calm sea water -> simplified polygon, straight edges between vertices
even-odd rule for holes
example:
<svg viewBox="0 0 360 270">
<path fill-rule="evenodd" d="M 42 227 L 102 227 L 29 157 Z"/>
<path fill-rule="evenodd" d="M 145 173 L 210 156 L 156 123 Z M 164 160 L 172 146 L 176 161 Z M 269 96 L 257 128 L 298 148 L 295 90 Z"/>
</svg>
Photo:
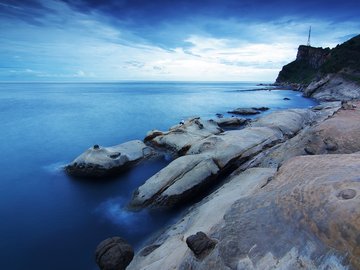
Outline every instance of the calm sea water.
<svg viewBox="0 0 360 270">
<path fill-rule="evenodd" d="M 173 221 L 179 213 L 167 212 L 128 212 L 124 207 L 129 201 L 133 190 L 170 161 L 164 160 L 142 165 L 110 181 L 80 181 L 69 178 L 61 169 L 63 165 L 71 161 L 90 146 L 97 144 L 108 146 L 134 139 L 143 139 L 147 131 L 156 128 L 164 131 L 181 120 L 194 116 L 213 118 L 216 113 L 224 113 L 228 110 L 238 107 L 267 106 L 274 110 L 289 108 L 302 108 L 314 105 L 314 101 L 301 97 L 300 93 L 291 91 L 242 91 L 244 90 L 261 88 L 253 83 L 177 83 L 108 83 L 70 84 L 60 83 L 0 84 L 0 112 L 1 126 L 0 133 L 1 165 L 0 194 L 0 269 L 88 270 L 97 269 L 94 260 L 94 250 L 100 241 L 110 236 L 119 235 L 125 238 L 137 248 L 150 235 Z M 285 96 L 291 100 L 284 101 Z"/>
</svg>

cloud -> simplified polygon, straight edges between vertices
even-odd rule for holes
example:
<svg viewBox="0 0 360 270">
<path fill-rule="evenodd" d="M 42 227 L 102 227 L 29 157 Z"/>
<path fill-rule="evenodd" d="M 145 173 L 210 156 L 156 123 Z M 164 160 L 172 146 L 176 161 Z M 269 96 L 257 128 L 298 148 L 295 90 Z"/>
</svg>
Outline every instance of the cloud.
<svg viewBox="0 0 360 270">
<path fill-rule="evenodd" d="M 172 4 L 168 1 L 102 1 L 68 1 L 46 0 L 26 5 L 19 1 L 12 1 L 10 6 L 2 2 L 0 12 L 12 10 L 7 16 L 0 17 L 0 61 L 5 68 L 0 69 L 0 78 L 8 80 L 196 80 L 250 80 L 273 81 L 282 66 L 295 58 L 298 45 L 306 43 L 308 26 L 313 26 L 312 45 L 334 47 L 358 31 L 360 25 L 358 21 L 347 20 L 335 23 L 333 19 L 315 18 L 288 14 L 268 20 L 261 20 L 268 15 L 262 13 L 261 8 L 256 16 L 249 16 L 255 7 L 252 2 L 227 1 L 222 7 L 218 1 L 205 1 L 208 5 L 203 7 L 197 2 L 177 1 Z M 266 13 L 278 12 L 266 2 L 259 2 L 269 9 Z M 302 8 L 310 5 L 310 1 L 304 1 Z M 164 14 L 169 10 L 168 16 L 159 16 L 159 10 Z M 26 11 L 28 13 L 25 19 L 20 16 Z M 249 10 L 249 14 L 237 13 Z M 284 4 L 283 0 L 277 3 Z"/>
</svg>

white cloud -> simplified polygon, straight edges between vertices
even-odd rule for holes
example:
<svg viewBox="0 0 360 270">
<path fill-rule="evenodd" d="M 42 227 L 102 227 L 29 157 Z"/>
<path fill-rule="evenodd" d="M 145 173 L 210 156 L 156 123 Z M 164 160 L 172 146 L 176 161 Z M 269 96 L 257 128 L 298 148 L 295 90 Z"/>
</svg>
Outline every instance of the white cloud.
<svg viewBox="0 0 360 270">
<path fill-rule="evenodd" d="M 324 21 L 298 21 L 293 18 L 284 18 L 276 22 L 260 23 L 244 23 L 233 20 L 225 20 L 217 22 L 224 27 L 233 27 L 239 34 L 232 37 L 211 37 L 207 34 L 192 34 L 190 30 L 187 37 L 183 41 L 186 46 L 180 45 L 176 49 L 168 50 L 155 45 L 151 45 L 141 42 L 141 37 L 136 37 L 124 29 L 120 29 L 108 24 L 106 19 L 97 14 L 86 15 L 70 9 L 63 3 L 56 1 L 43 2 L 50 8 L 56 9 L 58 13 L 50 13 L 44 17 L 38 19 L 41 25 L 37 26 L 24 23 L 19 21 L 11 24 L 0 19 L 0 41 L 2 45 L 0 49 L 0 55 L 8 55 L 9 59 L 0 59 L 4 62 L 12 61 L 21 67 L 16 69 L 12 68 L 13 74 L 30 76 L 41 79 L 108 80 L 211 80 L 219 81 L 236 80 L 274 81 L 279 71 L 283 65 L 295 59 L 298 45 L 306 43 L 308 25 L 313 25 L 313 46 L 334 46 L 339 42 L 338 38 L 356 32 L 360 24 L 347 22 L 342 24 L 333 25 Z"/>
</svg>

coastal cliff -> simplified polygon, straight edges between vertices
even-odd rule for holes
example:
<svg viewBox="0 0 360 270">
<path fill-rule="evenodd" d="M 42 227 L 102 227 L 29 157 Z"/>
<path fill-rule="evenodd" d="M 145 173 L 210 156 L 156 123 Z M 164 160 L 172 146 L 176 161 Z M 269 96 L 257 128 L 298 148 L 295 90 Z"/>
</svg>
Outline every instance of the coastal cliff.
<svg viewBox="0 0 360 270">
<path fill-rule="evenodd" d="M 295 86 L 299 90 L 303 91 L 305 96 L 313 97 L 319 100 L 329 101 L 334 100 L 350 100 L 360 98 L 360 35 L 359 35 L 332 49 L 326 48 L 317 48 L 301 45 L 298 49 L 296 60 L 284 66 L 277 77 L 276 82 L 278 84 Z"/>
</svg>

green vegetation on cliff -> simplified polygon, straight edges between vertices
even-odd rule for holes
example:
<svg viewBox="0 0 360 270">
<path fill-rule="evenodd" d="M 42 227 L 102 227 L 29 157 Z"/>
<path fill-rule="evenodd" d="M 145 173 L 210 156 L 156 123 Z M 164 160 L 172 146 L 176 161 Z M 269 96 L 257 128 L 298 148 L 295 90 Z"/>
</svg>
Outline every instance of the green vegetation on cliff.
<svg viewBox="0 0 360 270">
<path fill-rule="evenodd" d="M 315 79 L 320 78 L 330 73 L 336 73 L 341 72 L 348 79 L 353 81 L 360 82 L 360 34 L 342 44 L 337 46 L 331 50 L 328 48 L 324 49 L 301 45 L 299 47 L 296 60 L 284 66 L 280 72 L 276 81 L 278 83 L 295 83 L 307 85 Z"/>
</svg>

